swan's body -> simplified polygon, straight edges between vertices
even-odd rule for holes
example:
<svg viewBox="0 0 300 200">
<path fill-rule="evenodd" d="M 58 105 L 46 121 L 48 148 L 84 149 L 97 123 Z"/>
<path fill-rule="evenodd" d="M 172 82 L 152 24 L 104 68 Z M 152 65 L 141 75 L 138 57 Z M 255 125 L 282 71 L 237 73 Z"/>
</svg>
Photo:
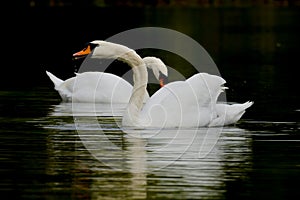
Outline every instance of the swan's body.
<svg viewBox="0 0 300 200">
<path fill-rule="evenodd" d="M 155 93 L 146 103 L 140 113 L 140 123 L 145 126 L 156 127 L 191 127 L 210 126 L 210 122 L 218 117 L 216 109 L 216 101 L 219 95 L 223 90 L 222 86 L 225 82 L 225 80 L 218 76 L 212 75 L 205 73 L 199 73 L 184 81 L 176 81 L 166 85 Z"/>
<path fill-rule="evenodd" d="M 63 101 L 68 102 L 83 102 L 112 103 L 128 103 L 132 89 L 132 85 L 130 83 L 116 75 L 108 73 L 100 72 L 88 72 L 80 73 L 76 74 L 76 76 L 63 81 L 56 77 L 52 74 L 50 72 L 46 72 L 54 84 L 55 88 L 61 97 Z M 144 97 L 148 98 L 149 96 Z"/>
<path fill-rule="evenodd" d="M 77 73 L 75 77 L 70 78 L 64 81 L 58 78 L 50 72 L 46 71 L 47 74 L 52 81 L 55 89 L 59 94 L 62 100 L 66 102 L 86 102 L 109 103 L 128 103 L 130 98 L 133 87 L 131 84 L 124 79 L 116 75 L 110 73 L 100 72 L 91 72 Z M 152 71 L 157 79 L 161 79 L 159 77 L 160 72 L 167 76 L 167 68 L 160 59 L 153 57 L 145 57 L 143 60 Z M 144 102 L 149 98 L 149 94 L 146 92 Z"/>
<path fill-rule="evenodd" d="M 199 73 L 184 81 L 178 81 L 170 83 L 160 89 L 150 97 L 144 105 L 143 98 L 147 91 L 146 89 L 148 78 L 146 66 L 141 57 L 133 50 L 122 45 L 117 44 L 104 41 L 94 41 L 90 43 L 99 45 L 94 50 L 92 54 L 92 58 L 113 58 L 121 60 L 128 63 L 132 67 L 134 84 L 131 96 L 125 112 L 122 119 L 122 125 L 126 127 L 139 127 L 137 128 L 154 127 L 164 128 L 171 127 L 190 127 L 213 126 L 221 126 L 226 124 L 219 124 L 224 119 L 227 125 L 234 123 L 241 117 L 244 111 L 238 112 L 231 112 L 235 115 L 239 112 L 238 117 L 232 117 L 229 111 L 225 112 L 225 110 L 230 110 L 235 111 L 237 109 L 222 105 L 216 106 L 217 99 L 219 95 L 224 89 L 223 85 L 226 81 L 222 78 L 218 76 L 205 73 Z M 240 108 L 245 110 L 247 105 Z"/>
</svg>

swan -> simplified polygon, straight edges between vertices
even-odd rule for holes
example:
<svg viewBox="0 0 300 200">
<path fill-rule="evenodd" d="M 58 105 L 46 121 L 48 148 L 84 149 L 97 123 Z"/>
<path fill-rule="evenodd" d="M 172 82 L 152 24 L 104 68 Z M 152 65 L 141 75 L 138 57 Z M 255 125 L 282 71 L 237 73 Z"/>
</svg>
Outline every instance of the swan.
<svg viewBox="0 0 300 200">
<path fill-rule="evenodd" d="M 82 102 L 89 103 L 93 102 L 102 103 L 128 103 L 131 93 L 132 89 L 132 85 L 124 79 L 116 75 L 109 73 L 92 71 L 90 72 L 76 73 L 76 76 L 68 79 L 64 81 L 60 79 L 48 71 L 46 73 L 54 85 L 55 90 L 58 92 L 63 102 Z M 168 75 L 167 67 L 164 64 L 159 58 L 153 57 L 144 57 L 143 60 L 148 68 L 152 70 L 155 77 L 159 81 L 161 86 L 165 85 L 165 80 Z M 146 92 L 144 101 L 149 98 L 149 94 Z"/>
<path fill-rule="evenodd" d="M 101 59 L 108 58 L 117 59 L 125 62 L 132 67 L 134 84 L 131 96 L 122 118 L 122 127 L 146 128 L 153 127 L 159 128 L 188 127 L 223 126 L 226 119 L 226 125 L 235 123 L 243 114 L 244 111 L 232 113 L 238 116 L 230 118 L 231 112 L 226 111 L 232 107 L 229 105 L 220 105 L 216 106 L 217 97 L 227 88 L 223 86 L 226 82 L 222 77 L 206 73 L 198 73 L 184 81 L 177 81 L 169 83 L 157 91 L 144 103 L 143 98 L 147 92 L 146 88 L 148 79 L 146 65 L 141 57 L 133 50 L 123 45 L 101 40 L 95 40 L 90 43 L 96 46 L 92 53 L 91 58 L 97 58 Z M 252 105 L 252 101 L 246 106 L 240 106 L 244 109 Z"/>
</svg>

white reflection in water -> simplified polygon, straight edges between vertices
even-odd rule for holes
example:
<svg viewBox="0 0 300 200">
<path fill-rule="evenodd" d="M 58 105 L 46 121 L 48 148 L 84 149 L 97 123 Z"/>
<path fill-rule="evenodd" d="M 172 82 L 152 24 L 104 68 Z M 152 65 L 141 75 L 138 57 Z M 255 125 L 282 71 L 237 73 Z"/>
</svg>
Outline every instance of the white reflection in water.
<svg viewBox="0 0 300 200">
<path fill-rule="evenodd" d="M 105 117 L 85 116 L 79 115 L 74 115 L 74 122 L 80 141 L 76 141 L 74 154 L 81 158 L 86 157 L 79 162 L 75 160 L 73 164 L 76 171 L 89 170 L 93 176 L 90 181 L 88 188 L 91 192 L 92 199 L 96 199 L 104 196 L 109 197 L 127 194 L 132 198 L 146 198 L 149 191 L 156 191 L 158 196 L 160 191 L 165 193 L 169 191 L 171 196 L 173 191 L 178 191 L 172 195 L 181 195 L 182 197 L 209 196 L 223 196 L 225 181 L 230 179 L 243 178 L 247 172 L 251 167 L 251 139 L 245 130 L 235 127 L 206 128 L 190 129 L 175 129 L 159 130 L 155 129 L 141 130 L 133 130 L 123 129 L 118 126 L 121 117 Z M 55 140 L 51 141 L 53 146 L 64 145 L 64 142 L 60 141 L 60 136 Z M 62 116 L 62 107 L 59 109 L 54 109 L 52 116 Z M 59 130 L 65 130 L 64 126 L 61 122 L 58 126 L 52 126 L 53 129 L 58 129 L 57 134 L 61 134 Z M 53 155 L 54 158 L 64 151 L 51 151 L 58 155 Z M 123 176 L 118 173 L 126 173 L 131 176 Z M 114 193 L 112 188 L 119 188 Z M 79 185 L 81 181 L 77 181 Z"/>
<path fill-rule="evenodd" d="M 127 104 L 112 104 L 106 103 L 108 104 L 96 103 L 78 103 L 66 102 L 62 102 L 59 104 L 54 106 L 52 111 L 49 116 L 122 116 L 124 109 L 125 109 Z"/>
</svg>

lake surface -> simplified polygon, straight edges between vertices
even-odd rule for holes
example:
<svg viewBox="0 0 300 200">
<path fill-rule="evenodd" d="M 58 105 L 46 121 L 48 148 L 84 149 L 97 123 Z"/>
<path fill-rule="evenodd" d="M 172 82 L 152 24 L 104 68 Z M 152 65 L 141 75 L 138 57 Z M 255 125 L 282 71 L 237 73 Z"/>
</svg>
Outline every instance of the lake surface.
<svg viewBox="0 0 300 200">
<path fill-rule="evenodd" d="M 297 21 L 299 14 L 297 8 L 241 9 L 191 9 L 186 11 L 182 9 L 140 10 L 115 10 L 99 9 L 97 13 L 90 13 L 91 18 L 116 15 L 122 17 L 118 28 L 105 21 L 102 29 L 88 32 L 82 31 L 97 21 L 86 22 L 85 26 L 80 26 L 72 20 L 79 13 L 69 10 L 24 11 L 17 14 L 29 25 L 20 39 L 28 37 L 23 44 L 29 48 L 19 59 L 13 59 L 16 67 L 4 68 L 5 75 L 1 80 L 0 103 L 0 154 L 1 194 L 16 199 L 292 199 L 300 194 L 297 182 L 300 177 L 299 85 L 296 71 L 298 52 L 300 27 Z M 64 79 L 72 76 L 74 70 L 70 55 L 84 44 L 83 40 L 96 39 L 104 39 L 123 30 L 141 26 L 156 26 L 170 28 L 184 33 L 198 41 L 209 53 L 215 62 L 229 89 L 226 93 L 227 100 L 231 102 L 242 102 L 251 100 L 255 102 L 236 125 L 222 128 L 213 128 L 153 130 L 124 130 L 119 127 L 120 117 L 109 116 L 110 110 L 104 105 L 95 105 L 98 116 L 94 116 L 94 105 L 81 104 L 75 106 L 62 102 L 45 73 L 46 69 Z M 153 52 L 154 54 L 170 60 L 168 64 L 180 71 L 179 65 L 184 65 L 182 73 L 188 76 L 194 72 L 189 69 L 189 63 L 166 52 Z M 44 48 L 36 38 L 38 34 L 44 35 L 51 43 L 43 52 L 37 51 L 35 56 L 30 57 L 31 50 Z M 65 30 L 58 31 L 56 24 L 66 24 Z M 37 17 L 45 18 L 45 22 L 38 27 Z M 118 113 L 122 112 L 123 106 L 115 107 Z M 126 14 L 134 11 L 135 17 Z"/>
</svg>

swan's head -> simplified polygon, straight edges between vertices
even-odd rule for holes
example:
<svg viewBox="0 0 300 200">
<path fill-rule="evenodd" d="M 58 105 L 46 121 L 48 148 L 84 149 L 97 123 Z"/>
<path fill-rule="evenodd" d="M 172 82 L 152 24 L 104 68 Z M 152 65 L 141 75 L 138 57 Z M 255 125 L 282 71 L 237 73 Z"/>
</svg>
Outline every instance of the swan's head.
<svg viewBox="0 0 300 200">
<path fill-rule="evenodd" d="M 166 66 L 159 58 L 155 57 L 144 57 L 143 60 L 148 68 L 151 69 L 152 69 L 154 75 L 159 82 L 161 87 L 165 85 L 168 79 L 167 80 L 168 74 L 168 70 Z"/>
<path fill-rule="evenodd" d="M 76 60 L 79 59 L 84 58 L 94 50 L 96 46 L 97 48 L 98 44 L 92 43 L 87 43 L 85 47 L 82 50 L 77 52 L 73 54 L 73 58 Z"/>
<path fill-rule="evenodd" d="M 133 50 L 125 46 L 118 44 L 105 41 L 101 40 L 95 40 L 87 44 L 87 46 L 82 50 L 78 52 L 73 54 L 73 57 L 76 58 L 84 57 L 91 53 L 91 58 L 108 59 L 117 59 L 121 57 L 125 54 L 129 52 L 132 52 Z"/>
</svg>

